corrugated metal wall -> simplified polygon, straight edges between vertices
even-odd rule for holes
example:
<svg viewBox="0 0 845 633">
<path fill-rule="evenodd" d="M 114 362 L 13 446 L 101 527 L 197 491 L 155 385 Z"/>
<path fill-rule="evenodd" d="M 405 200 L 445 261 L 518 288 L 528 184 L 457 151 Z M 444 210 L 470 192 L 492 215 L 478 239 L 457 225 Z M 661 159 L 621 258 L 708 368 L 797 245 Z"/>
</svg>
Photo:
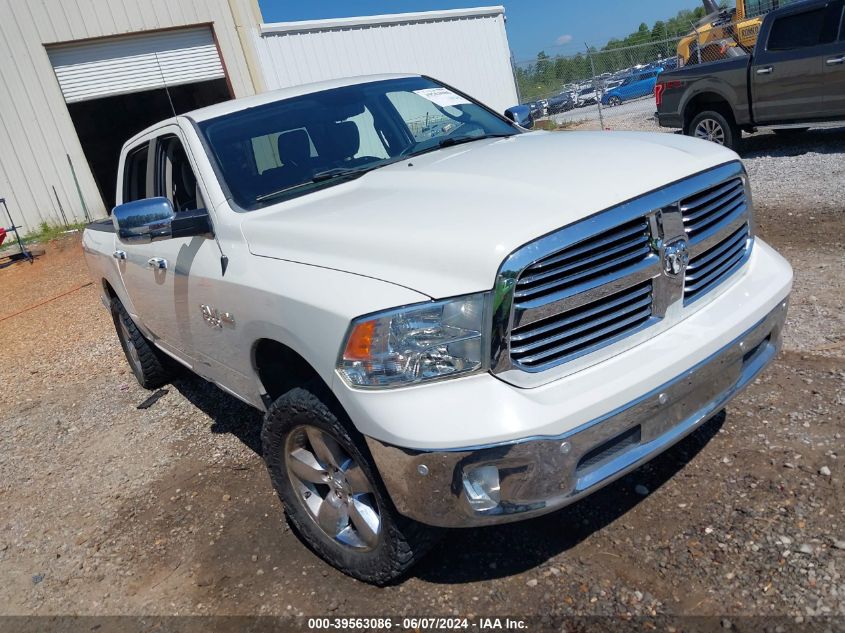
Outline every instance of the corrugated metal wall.
<svg viewBox="0 0 845 633">
<path fill-rule="evenodd" d="M 281 88 L 328 79 L 379 73 L 416 73 L 430 75 L 467 93 L 500 112 L 518 102 L 502 6 L 485 8 L 319 21 L 270 24 L 263 25 L 258 48 L 265 83 L 268 89 Z"/>
<path fill-rule="evenodd" d="M 261 89 L 260 81 L 246 61 L 255 55 L 253 49 L 260 14 L 255 0 L 41 0 L 0 0 L 0 197 L 5 197 L 17 221 L 23 223 L 27 231 L 35 230 L 41 222 L 58 223 L 61 219 L 52 189 L 54 185 L 68 220 L 84 221 L 83 207 L 67 160 L 69 154 L 77 174 L 84 199 L 92 216 L 103 217 L 106 211 L 80 145 L 45 46 L 54 43 L 211 23 L 235 96 L 248 96 Z"/>
</svg>

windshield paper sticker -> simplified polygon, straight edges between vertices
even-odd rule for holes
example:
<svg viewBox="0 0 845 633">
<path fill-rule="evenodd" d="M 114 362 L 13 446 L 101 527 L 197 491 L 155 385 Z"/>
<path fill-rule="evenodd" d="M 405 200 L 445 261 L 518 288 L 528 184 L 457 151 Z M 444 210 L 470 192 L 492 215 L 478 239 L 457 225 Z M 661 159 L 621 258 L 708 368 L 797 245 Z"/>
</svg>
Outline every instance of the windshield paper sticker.
<svg viewBox="0 0 845 633">
<path fill-rule="evenodd" d="M 431 88 L 413 91 L 418 95 L 441 107 L 451 107 L 461 105 L 470 105 L 470 101 L 446 88 Z"/>
</svg>

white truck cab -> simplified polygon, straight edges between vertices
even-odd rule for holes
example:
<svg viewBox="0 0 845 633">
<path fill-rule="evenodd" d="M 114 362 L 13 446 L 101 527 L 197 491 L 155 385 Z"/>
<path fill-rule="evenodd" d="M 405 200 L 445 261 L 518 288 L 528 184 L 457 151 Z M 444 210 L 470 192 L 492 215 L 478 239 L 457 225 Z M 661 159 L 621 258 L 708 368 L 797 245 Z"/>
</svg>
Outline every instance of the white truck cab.
<svg viewBox="0 0 845 633">
<path fill-rule="evenodd" d="M 737 154 L 705 141 L 664 134 L 528 132 L 451 87 L 417 75 L 385 75 L 302 86 L 221 104 L 170 119 L 128 140 L 121 154 L 116 208 L 111 219 L 93 224 L 84 233 L 84 248 L 132 370 L 145 388 L 158 387 L 182 365 L 264 412 L 264 457 L 288 518 L 305 540 L 331 564 L 365 581 L 381 584 L 397 579 L 429 548 L 438 527 L 468 527 L 518 520 L 553 511 L 602 487 L 660 453 L 717 413 L 771 361 L 779 348 L 793 275 L 787 262 L 754 235 L 749 181 Z"/>
</svg>

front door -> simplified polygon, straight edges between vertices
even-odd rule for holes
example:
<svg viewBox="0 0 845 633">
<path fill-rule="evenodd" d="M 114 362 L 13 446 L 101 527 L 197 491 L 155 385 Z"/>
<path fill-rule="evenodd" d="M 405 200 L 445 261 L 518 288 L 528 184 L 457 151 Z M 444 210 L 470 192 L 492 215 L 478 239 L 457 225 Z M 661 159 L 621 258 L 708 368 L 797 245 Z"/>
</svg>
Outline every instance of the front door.
<svg viewBox="0 0 845 633">
<path fill-rule="evenodd" d="M 841 0 L 837 0 L 825 6 L 808 9 L 799 5 L 774 20 L 765 42 L 758 45 L 751 68 L 752 96 L 755 121 L 760 124 L 798 122 L 822 118 L 825 109 L 824 98 L 826 92 L 824 55 L 827 47 L 835 38 L 836 33 L 830 22 L 831 6 L 838 3 L 841 12 Z"/>
<path fill-rule="evenodd" d="M 197 361 L 192 333 L 206 326 L 202 307 L 215 305 L 214 281 L 209 276 L 221 277 L 220 251 L 213 237 L 198 236 L 187 238 L 173 238 L 145 244 L 119 243 L 118 247 L 125 255 L 121 268 L 124 284 L 132 304 L 131 310 L 158 345 L 193 365 Z M 129 151 L 124 166 L 124 200 L 129 201 L 143 197 L 165 197 L 170 200 L 176 213 L 204 208 L 206 199 L 178 126 L 169 126 L 157 131 L 156 136 Z M 200 367 L 194 366 L 195 371 L 205 374 Z"/>
</svg>

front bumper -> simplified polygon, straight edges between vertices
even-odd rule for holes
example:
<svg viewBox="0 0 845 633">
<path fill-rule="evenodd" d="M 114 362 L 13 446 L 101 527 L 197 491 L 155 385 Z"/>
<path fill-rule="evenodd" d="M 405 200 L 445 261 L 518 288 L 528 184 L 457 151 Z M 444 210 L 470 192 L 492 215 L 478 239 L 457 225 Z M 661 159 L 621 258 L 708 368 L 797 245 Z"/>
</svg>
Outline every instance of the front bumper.
<svg viewBox="0 0 845 633">
<path fill-rule="evenodd" d="M 781 334 L 788 308 L 785 298 L 767 316 L 726 346 L 678 376 L 624 406 L 561 435 L 464 450 L 416 451 L 399 448 L 368 437 L 367 441 L 390 496 L 400 513 L 427 524 L 448 527 L 467 527 L 519 520 L 559 509 L 617 479 L 661 453 L 716 414 L 772 361 L 781 345 Z M 487 473 L 486 485 L 479 485 L 479 473 Z M 494 480 L 488 475 L 495 470 Z"/>
</svg>

